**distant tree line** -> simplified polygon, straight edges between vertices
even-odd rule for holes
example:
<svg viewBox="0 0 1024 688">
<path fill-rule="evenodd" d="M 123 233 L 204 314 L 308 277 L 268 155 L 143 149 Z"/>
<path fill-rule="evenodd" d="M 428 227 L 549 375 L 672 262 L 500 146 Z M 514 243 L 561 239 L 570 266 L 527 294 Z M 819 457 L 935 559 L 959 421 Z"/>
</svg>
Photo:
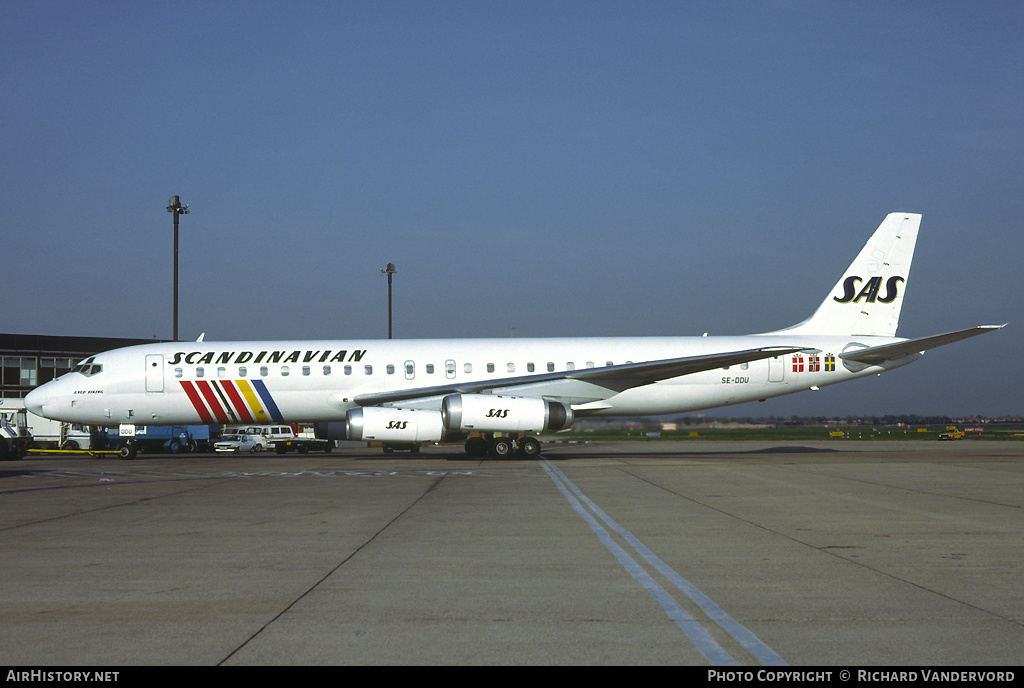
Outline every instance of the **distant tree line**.
<svg viewBox="0 0 1024 688">
<path fill-rule="evenodd" d="M 688 414 L 675 417 L 626 417 L 578 418 L 575 424 L 578 427 L 615 427 L 630 426 L 640 428 L 659 428 L 666 422 L 676 423 L 679 427 L 705 426 L 711 424 L 731 424 L 760 425 L 783 427 L 838 425 L 853 426 L 896 426 L 902 423 L 908 426 L 942 426 L 963 423 L 964 418 L 954 418 L 946 415 L 891 414 L 875 416 L 862 416 L 848 415 L 843 417 L 829 416 L 806 416 L 730 417 L 706 416 L 699 414 Z M 1019 422 L 1021 419 L 996 419 L 992 421 L 983 421 L 978 417 L 972 417 L 970 422 Z"/>
</svg>

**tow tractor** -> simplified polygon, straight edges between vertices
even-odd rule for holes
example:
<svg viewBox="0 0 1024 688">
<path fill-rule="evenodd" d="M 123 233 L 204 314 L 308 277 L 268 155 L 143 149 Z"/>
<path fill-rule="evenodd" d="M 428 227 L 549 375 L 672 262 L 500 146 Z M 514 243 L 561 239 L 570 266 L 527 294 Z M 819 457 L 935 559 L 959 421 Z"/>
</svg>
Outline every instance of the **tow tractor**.
<svg viewBox="0 0 1024 688">
<path fill-rule="evenodd" d="M 17 460 L 23 457 L 28 450 L 31 440 L 31 436 L 28 430 L 25 408 L 11 407 L 3 405 L 0 399 L 0 460 Z"/>
</svg>

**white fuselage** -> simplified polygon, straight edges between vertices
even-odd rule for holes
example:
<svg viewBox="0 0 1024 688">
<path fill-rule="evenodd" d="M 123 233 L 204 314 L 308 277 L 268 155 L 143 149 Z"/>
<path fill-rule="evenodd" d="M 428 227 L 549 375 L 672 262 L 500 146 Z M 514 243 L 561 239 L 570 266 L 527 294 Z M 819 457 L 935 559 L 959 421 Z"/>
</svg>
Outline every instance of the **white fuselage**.
<svg viewBox="0 0 1024 688">
<path fill-rule="evenodd" d="M 844 363 L 838 355 L 846 350 L 903 341 L 894 337 L 784 335 L 778 334 L 729 337 L 678 337 L 222 342 L 154 343 L 97 354 L 85 371 L 72 372 L 31 391 L 25 403 L 34 412 L 50 418 L 93 425 L 149 425 L 254 422 L 315 422 L 343 420 L 360 395 L 535 375 L 778 345 L 803 348 L 807 351 L 676 377 L 630 388 L 610 396 L 584 381 L 568 388 L 563 380 L 557 397 L 570 403 L 576 416 L 670 414 L 748 402 L 816 388 L 892 369 L 918 359 L 919 353 L 879 365 Z M 528 383 L 503 389 L 501 395 L 545 397 L 547 382 Z M 429 396 L 386 404 L 399 408 L 440 409 L 441 396 Z"/>
<path fill-rule="evenodd" d="M 743 403 L 818 388 L 900 367 L 919 358 L 925 350 L 1000 329 L 993 324 L 907 340 L 895 337 L 921 218 L 918 213 L 890 212 L 810 317 L 784 330 L 744 336 L 505 339 L 289 341 L 155 343 L 97 354 L 69 373 L 34 390 L 24 400 L 29 410 L 44 417 L 90 425 L 119 425 L 317 423 L 317 436 L 413 443 L 465 436 L 467 455 L 480 455 L 482 438 L 491 456 L 504 456 L 513 450 L 527 457 L 537 455 L 540 443 L 531 434 L 565 429 L 579 416 L 671 414 Z"/>
</svg>

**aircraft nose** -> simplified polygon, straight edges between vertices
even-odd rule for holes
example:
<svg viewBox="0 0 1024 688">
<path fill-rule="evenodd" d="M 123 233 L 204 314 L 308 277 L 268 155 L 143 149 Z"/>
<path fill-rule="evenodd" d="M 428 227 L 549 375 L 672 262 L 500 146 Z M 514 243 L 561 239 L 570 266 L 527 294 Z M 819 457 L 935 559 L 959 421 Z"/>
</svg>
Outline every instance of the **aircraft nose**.
<svg viewBox="0 0 1024 688">
<path fill-rule="evenodd" d="M 45 389 L 47 385 L 44 385 L 29 392 L 24 399 L 25 406 L 29 412 L 41 417 L 46 417 L 45 407 L 49 398 L 49 392 Z"/>
</svg>

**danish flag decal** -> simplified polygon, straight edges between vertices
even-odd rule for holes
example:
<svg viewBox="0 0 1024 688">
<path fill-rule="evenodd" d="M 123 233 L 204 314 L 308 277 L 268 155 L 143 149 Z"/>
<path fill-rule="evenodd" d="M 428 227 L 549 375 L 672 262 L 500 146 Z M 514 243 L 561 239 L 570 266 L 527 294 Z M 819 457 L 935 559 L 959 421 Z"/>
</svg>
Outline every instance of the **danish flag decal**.
<svg viewBox="0 0 1024 688">
<path fill-rule="evenodd" d="M 191 381 L 181 380 L 180 384 L 204 424 L 244 422 L 263 424 L 274 422 L 283 422 L 283 417 L 263 380 L 223 380 L 213 381 L 201 380 Z"/>
</svg>

